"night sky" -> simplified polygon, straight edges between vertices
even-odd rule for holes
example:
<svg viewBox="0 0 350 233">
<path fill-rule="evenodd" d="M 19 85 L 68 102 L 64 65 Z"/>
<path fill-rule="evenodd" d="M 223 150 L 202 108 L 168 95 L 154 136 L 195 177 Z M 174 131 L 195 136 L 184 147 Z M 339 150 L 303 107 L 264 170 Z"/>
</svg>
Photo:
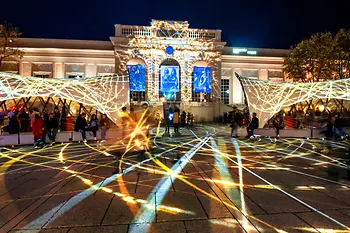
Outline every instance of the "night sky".
<svg viewBox="0 0 350 233">
<path fill-rule="evenodd" d="M 285 0 L 273 1 L 243 0 L 239 1 L 231 0 L 224 1 L 220 0 L 178 0 L 167 1 L 161 0 L 125 0 L 121 1 L 113 0 L 102 0 L 98 1 L 86 0 L 60 0 L 56 1 L 42 0 L 3 0 L 1 4 L 0 23 L 7 21 L 20 29 L 24 37 L 77 39 L 100 40 L 109 40 L 109 36 L 114 36 L 114 24 L 143 25 L 149 26 L 151 19 L 178 20 L 188 20 L 191 28 L 222 29 L 223 41 L 225 40 L 229 46 L 242 47 L 271 48 L 288 48 L 315 33 L 328 31 L 335 32 L 342 28 L 350 29 L 350 0 L 337 1 L 339 0 L 327 1 L 325 5 L 320 1 L 289 1 Z"/>
</svg>

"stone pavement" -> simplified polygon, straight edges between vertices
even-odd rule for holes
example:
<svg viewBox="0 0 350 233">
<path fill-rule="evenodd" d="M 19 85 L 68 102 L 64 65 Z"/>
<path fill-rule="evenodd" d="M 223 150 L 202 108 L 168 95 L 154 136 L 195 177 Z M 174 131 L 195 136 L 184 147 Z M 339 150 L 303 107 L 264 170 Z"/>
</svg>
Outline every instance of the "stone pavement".
<svg viewBox="0 0 350 233">
<path fill-rule="evenodd" d="M 350 146 L 348 142 L 295 139 L 253 139 L 246 140 L 230 139 L 227 132 L 208 126 L 202 126 L 193 130 L 181 129 L 182 136 L 176 137 L 152 139 L 153 147 L 149 154 L 137 154 L 133 153 L 120 157 L 126 146 L 119 142 L 110 147 L 98 145 L 92 142 L 88 144 L 68 143 L 36 150 L 32 147 L 10 148 L 2 148 L 0 160 L 0 232 L 42 232 L 46 233 L 83 232 L 146 232 L 187 233 L 265 232 L 350 232 L 350 176 L 348 168 L 350 157 Z M 119 165 L 122 172 L 118 175 Z"/>
</svg>

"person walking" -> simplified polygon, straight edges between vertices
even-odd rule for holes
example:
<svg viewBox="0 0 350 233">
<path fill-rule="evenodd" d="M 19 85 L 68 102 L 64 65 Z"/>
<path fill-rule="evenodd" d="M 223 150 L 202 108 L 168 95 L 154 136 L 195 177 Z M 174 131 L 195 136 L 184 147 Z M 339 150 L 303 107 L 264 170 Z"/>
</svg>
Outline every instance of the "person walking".
<svg viewBox="0 0 350 233">
<path fill-rule="evenodd" d="M 39 148 L 44 146 L 43 135 L 44 137 L 43 128 L 43 121 L 39 114 L 38 113 L 34 115 L 34 118 L 31 124 L 32 125 L 34 140 L 34 144 L 35 148 Z"/>
<path fill-rule="evenodd" d="M 87 142 L 86 137 L 86 130 L 88 127 L 88 125 L 86 119 L 86 113 L 81 113 L 83 114 L 79 115 L 75 123 L 75 131 L 77 132 L 81 132 L 82 138 L 84 142 Z"/>
<path fill-rule="evenodd" d="M 92 114 L 89 124 L 89 126 L 88 131 L 92 131 L 94 139 L 95 140 L 97 140 L 96 135 L 98 128 L 98 121 L 97 116 L 96 114 Z"/>
<path fill-rule="evenodd" d="M 50 113 L 48 117 L 44 122 L 44 126 L 46 135 L 48 135 L 50 145 L 53 145 L 55 142 L 55 140 L 58 128 L 58 122 L 53 113 Z"/>
<path fill-rule="evenodd" d="M 251 122 L 249 124 L 249 128 L 248 126 L 249 132 L 248 130 L 249 134 L 248 136 L 251 138 L 255 137 L 254 136 L 254 130 L 258 128 L 259 126 L 259 118 L 258 120 L 257 115 L 258 114 L 254 113 L 253 112 Z"/>
<path fill-rule="evenodd" d="M 273 120 L 273 126 L 276 130 L 276 137 L 279 137 L 280 130 L 284 128 L 285 127 L 284 120 L 281 114 L 278 114 L 277 116 L 276 114 Z"/>
<path fill-rule="evenodd" d="M 106 138 L 106 133 L 110 126 L 109 123 L 109 121 L 106 114 L 102 114 L 100 122 L 101 132 L 101 142 L 104 142 Z"/>
</svg>

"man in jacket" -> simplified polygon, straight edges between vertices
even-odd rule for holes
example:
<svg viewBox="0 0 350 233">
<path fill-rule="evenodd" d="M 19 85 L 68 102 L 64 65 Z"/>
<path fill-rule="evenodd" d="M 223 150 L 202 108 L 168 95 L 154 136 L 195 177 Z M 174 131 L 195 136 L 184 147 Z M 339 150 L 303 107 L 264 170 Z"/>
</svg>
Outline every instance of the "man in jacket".
<svg viewBox="0 0 350 233">
<path fill-rule="evenodd" d="M 88 125 L 85 116 L 86 118 L 86 113 L 82 113 L 77 119 L 75 125 L 75 131 L 77 132 L 81 132 L 84 143 L 85 142 L 87 141 L 86 138 L 86 130 L 88 127 Z"/>
<path fill-rule="evenodd" d="M 53 113 L 50 113 L 48 117 L 45 121 L 44 127 L 46 132 L 46 136 L 47 134 L 50 141 L 50 145 L 54 144 L 55 142 L 56 135 L 58 127 L 58 125 L 57 118 L 56 120 Z"/>
<path fill-rule="evenodd" d="M 257 114 L 255 113 L 253 113 L 253 116 L 248 128 L 249 130 L 249 135 L 247 135 L 251 138 L 254 137 L 254 129 L 257 129 L 259 126 L 259 121 L 257 117 Z"/>
<path fill-rule="evenodd" d="M 9 120 L 9 124 L 3 128 L 3 131 L 8 133 L 11 134 L 18 134 L 20 130 L 20 127 L 19 122 L 17 118 L 13 112 L 9 112 L 8 115 Z"/>
</svg>

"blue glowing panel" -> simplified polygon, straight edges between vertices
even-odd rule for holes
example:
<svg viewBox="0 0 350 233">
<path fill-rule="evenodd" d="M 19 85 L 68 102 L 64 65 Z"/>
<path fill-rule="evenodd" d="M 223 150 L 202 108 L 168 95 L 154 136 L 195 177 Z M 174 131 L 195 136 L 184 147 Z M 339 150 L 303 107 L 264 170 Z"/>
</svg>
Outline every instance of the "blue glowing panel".
<svg viewBox="0 0 350 233">
<path fill-rule="evenodd" d="M 127 69 L 129 74 L 130 90 L 131 91 L 144 91 L 146 90 L 145 85 L 146 87 L 145 79 L 146 81 L 146 67 L 142 65 L 138 64 L 139 65 L 127 65 Z"/>
<path fill-rule="evenodd" d="M 194 76 L 193 91 L 195 92 L 210 93 L 211 91 L 211 67 L 194 67 Z"/>
<path fill-rule="evenodd" d="M 179 92 L 179 66 L 161 66 L 161 91 L 164 92 Z"/>
</svg>

